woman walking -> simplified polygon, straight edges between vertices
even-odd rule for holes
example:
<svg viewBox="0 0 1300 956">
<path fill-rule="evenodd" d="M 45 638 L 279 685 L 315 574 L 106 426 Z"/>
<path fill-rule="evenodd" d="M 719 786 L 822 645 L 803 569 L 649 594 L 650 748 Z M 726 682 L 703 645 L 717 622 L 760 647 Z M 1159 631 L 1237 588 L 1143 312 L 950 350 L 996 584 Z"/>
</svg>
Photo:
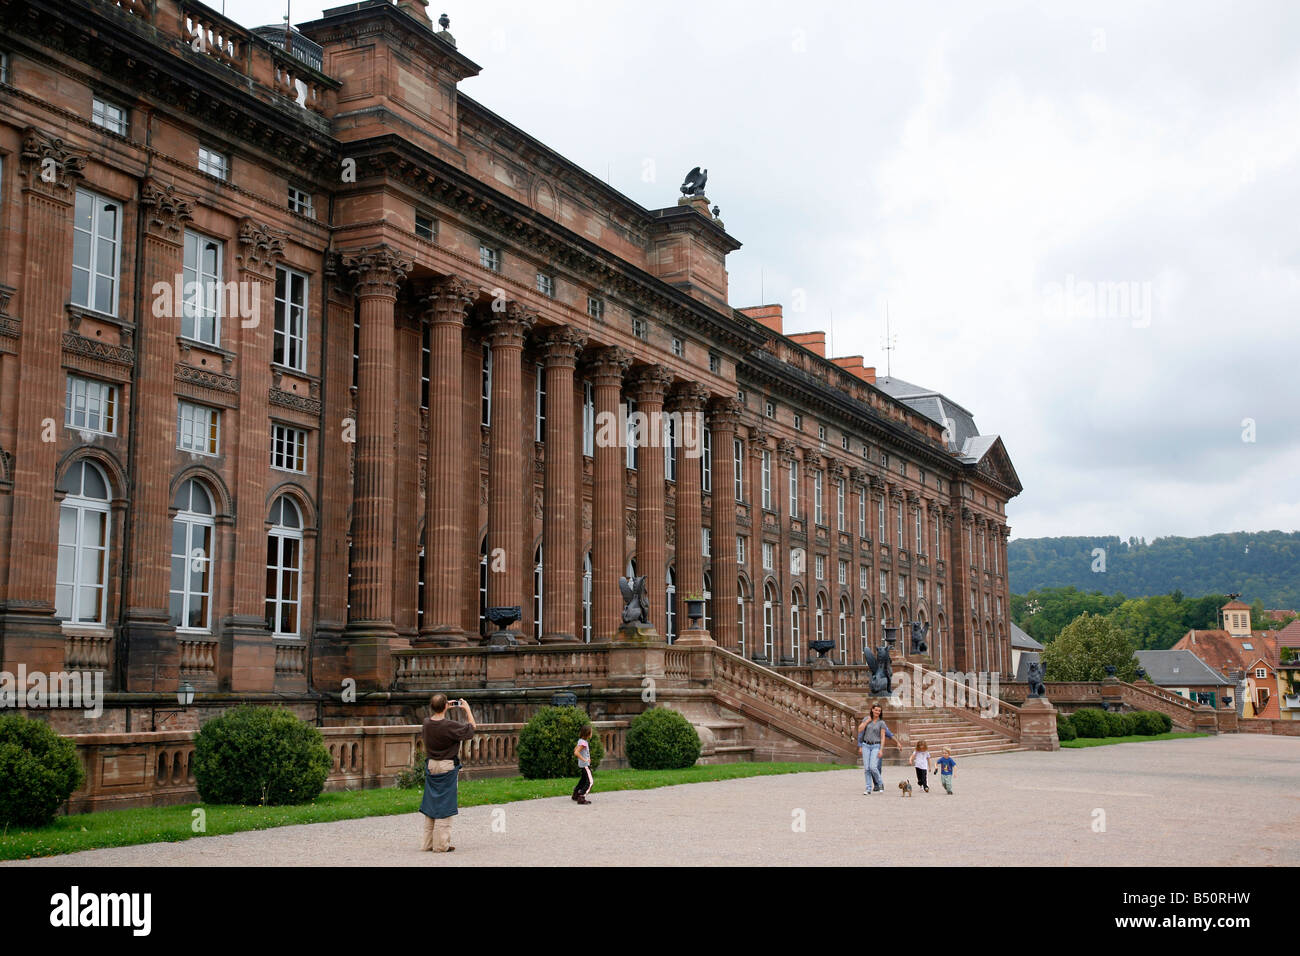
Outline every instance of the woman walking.
<svg viewBox="0 0 1300 956">
<path fill-rule="evenodd" d="M 884 787 L 881 772 L 881 753 L 884 739 L 891 740 L 901 751 L 901 746 L 892 733 L 883 718 L 883 707 L 877 704 L 872 706 L 867 717 L 860 723 L 857 733 L 857 744 L 862 751 L 865 781 L 864 795 L 870 795 L 873 791 L 883 791 Z"/>
</svg>

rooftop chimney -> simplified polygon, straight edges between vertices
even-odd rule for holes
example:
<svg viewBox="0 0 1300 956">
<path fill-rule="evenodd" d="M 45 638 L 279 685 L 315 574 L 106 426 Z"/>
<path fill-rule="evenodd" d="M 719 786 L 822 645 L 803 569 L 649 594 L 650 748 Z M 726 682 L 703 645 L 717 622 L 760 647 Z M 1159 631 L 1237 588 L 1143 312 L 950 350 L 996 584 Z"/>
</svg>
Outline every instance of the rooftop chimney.
<svg viewBox="0 0 1300 956">
<path fill-rule="evenodd" d="M 796 343 L 812 351 L 822 358 L 826 358 L 826 334 L 823 330 L 803 333 L 792 334 L 788 337 Z"/>
<path fill-rule="evenodd" d="M 830 359 L 834 364 L 860 379 L 874 385 L 876 379 L 875 367 L 865 367 L 863 356 L 838 357 Z"/>
<path fill-rule="evenodd" d="M 783 322 L 782 307 L 779 303 L 738 309 L 741 313 L 754 320 L 768 329 L 779 334 L 783 334 Z"/>
</svg>

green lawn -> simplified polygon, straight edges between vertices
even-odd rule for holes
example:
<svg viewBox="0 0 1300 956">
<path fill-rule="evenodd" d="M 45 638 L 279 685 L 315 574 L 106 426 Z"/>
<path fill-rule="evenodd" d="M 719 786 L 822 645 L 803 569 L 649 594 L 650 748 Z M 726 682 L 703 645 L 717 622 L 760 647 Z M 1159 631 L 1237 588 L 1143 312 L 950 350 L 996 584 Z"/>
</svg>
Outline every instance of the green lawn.
<svg viewBox="0 0 1300 956">
<path fill-rule="evenodd" d="M 1094 738 L 1079 738 L 1074 740 L 1061 742 L 1061 748 L 1085 748 L 1125 743 L 1177 739 L 1210 736 L 1204 733 L 1184 732 L 1170 732 L 1157 735 L 1134 735 L 1118 737 Z"/>
<path fill-rule="evenodd" d="M 284 826 L 418 812 L 421 789 L 384 789 L 325 793 L 307 805 L 280 807 L 247 807 L 223 805 L 184 804 L 168 807 L 131 809 L 58 817 L 51 826 L 36 830 L 16 830 L 0 833 L 0 860 L 50 856 L 84 850 L 159 842 L 177 842 L 191 838 Z M 846 765 L 806 763 L 759 762 L 695 766 L 687 769 L 663 771 L 610 770 L 597 772 L 595 792 L 653 788 L 766 775 L 849 769 Z M 468 807 L 566 795 L 572 791 L 574 779 L 526 780 L 518 776 L 460 781 L 459 806 Z M 194 811 L 201 808 L 205 813 L 206 833 L 193 833 Z"/>
</svg>

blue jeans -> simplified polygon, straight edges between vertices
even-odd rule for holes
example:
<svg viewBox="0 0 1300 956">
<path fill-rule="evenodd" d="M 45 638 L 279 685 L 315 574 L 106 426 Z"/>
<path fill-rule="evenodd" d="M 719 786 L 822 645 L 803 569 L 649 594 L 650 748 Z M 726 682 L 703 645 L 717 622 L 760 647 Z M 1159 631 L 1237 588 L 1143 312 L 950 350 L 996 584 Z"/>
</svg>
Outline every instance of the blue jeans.
<svg viewBox="0 0 1300 956">
<path fill-rule="evenodd" d="M 875 789 L 883 789 L 883 783 L 881 775 L 881 755 L 882 745 L 878 744 L 874 745 L 867 744 L 862 747 L 865 782 L 865 786 L 868 791 Z"/>
</svg>

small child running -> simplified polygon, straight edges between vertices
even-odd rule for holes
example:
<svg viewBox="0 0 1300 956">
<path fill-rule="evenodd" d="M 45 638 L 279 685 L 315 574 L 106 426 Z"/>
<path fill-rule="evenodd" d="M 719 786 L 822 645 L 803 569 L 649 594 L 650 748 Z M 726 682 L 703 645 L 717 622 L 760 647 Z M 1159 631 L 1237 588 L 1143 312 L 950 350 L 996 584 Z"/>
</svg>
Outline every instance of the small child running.
<svg viewBox="0 0 1300 956">
<path fill-rule="evenodd" d="M 946 792 L 949 796 L 953 794 L 953 773 L 955 766 L 955 760 L 952 759 L 950 749 L 946 747 L 943 750 L 943 755 L 937 762 L 940 773 L 941 781 Z"/>
<path fill-rule="evenodd" d="M 593 733 L 590 725 L 585 725 L 581 731 L 581 735 L 575 746 L 573 753 L 578 762 L 579 772 L 579 779 L 573 791 L 572 800 L 581 805 L 586 805 L 592 803 L 586 797 L 594 782 L 591 766 L 591 761 L 589 739 Z"/>
<path fill-rule="evenodd" d="M 925 740 L 918 741 L 909 761 L 915 768 L 918 784 L 924 791 L 928 793 L 927 775 L 930 768 L 930 757 Z"/>
</svg>

